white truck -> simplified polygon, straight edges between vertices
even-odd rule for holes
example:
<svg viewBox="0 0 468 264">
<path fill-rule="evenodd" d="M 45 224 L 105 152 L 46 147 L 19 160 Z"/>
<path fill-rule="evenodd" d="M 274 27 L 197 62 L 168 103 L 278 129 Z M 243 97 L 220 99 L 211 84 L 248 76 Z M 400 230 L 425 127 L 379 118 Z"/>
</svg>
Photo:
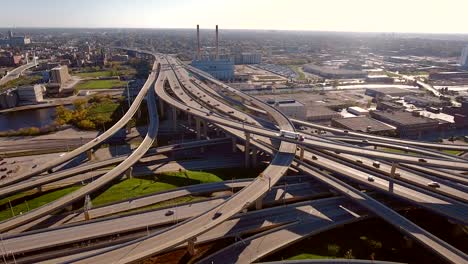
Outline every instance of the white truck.
<svg viewBox="0 0 468 264">
<path fill-rule="evenodd" d="M 297 140 L 302 141 L 304 140 L 304 137 L 298 133 L 296 132 L 284 130 L 280 130 L 280 133 L 278 134 L 277 135 L 281 137 Z"/>
</svg>

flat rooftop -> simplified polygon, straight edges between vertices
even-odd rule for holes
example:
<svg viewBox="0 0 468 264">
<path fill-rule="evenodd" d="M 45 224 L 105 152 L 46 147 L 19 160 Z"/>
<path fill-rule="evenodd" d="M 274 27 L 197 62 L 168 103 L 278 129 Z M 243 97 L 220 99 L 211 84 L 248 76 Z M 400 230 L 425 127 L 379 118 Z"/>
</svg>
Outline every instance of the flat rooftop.
<svg viewBox="0 0 468 264">
<path fill-rule="evenodd" d="M 337 112 L 330 109 L 330 108 L 323 106 L 314 106 L 312 107 L 308 107 L 307 112 L 307 116 L 309 117 L 313 116 L 317 117 L 322 116 L 330 116 L 335 115 L 339 116 L 341 114 Z"/>
<path fill-rule="evenodd" d="M 410 125 L 427 124 L 434 123 L 435 125 L 439 123 L 437 120 L 430 119 L 422 116 L 414 116 L 413 113 L 401 111 L 374 111 L 371 115 L 376 118 L 381 117 L 382 117 L 391 121 L 398 125 L 404 126 L 405 125 Z"/>
<path fill-rule="evenodd" d="M 366 116 L 357 116 L 359 117 L 354 117 L 338 119 L 334 119 L 333 121 L 341 126 L 350 130 L 357 131 L 366 132 L 368 127 L 370 127 L 372 132 L 387 131 L 395 130 L 396 128 L 374 119 L 370 118 Z"/>
<path fill-rule="evenodd" d="M 367 88 L 367 90 L 376 92 L 392 96 L 393 95 L 407 94 L 408 95 L 417 93 L 414 91 L 410 90 L 401 88 L 393 87 L 384 87 L 382 88 Z"/>
</svg>

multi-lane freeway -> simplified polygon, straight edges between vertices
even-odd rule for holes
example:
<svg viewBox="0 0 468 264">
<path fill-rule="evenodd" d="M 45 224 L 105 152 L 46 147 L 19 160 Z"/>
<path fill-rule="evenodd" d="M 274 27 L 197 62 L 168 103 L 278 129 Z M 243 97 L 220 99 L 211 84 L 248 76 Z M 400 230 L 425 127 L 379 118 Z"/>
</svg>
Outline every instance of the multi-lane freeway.
<svg viewBox="0 0 468 264">
<path fill-rule="evenodd" d="M 263 187 L 251 184 L 221 205 L 203 214 L 186 221 L 174 227 L 163 230 L 145 238 L 129 242 L 121 246 L 85 257 L 76 262 L 88 263 L 104 260 L 126 263 L 142 259 L 178 245 L 184 241 L 194 239 L 220 223 L 246 206 L 238 201 L 251 201 L 245 196 L 250 195 L 256 199 L 265 192 L 265 178 L 271 177 L 266 169 L 262 177 L 256 178 L 264 181 Z M 212 109 L 221 108 L 220 104 L 211 98 L 199 101 L 203 103 L 202 107 L 192 98 L 188 101 L 181 102 L 173 99 L 166 92 L 164 86 L 157 86 L 156 91 L 161 99 L 182 111 L 216 124 L 264 137 L 286 141 L 314 149 L 329 150 L 363 156 L 417 164 L 427 163 L 434 167 L 453 168 L 467 170 L 468 166 L 465 161 L 428 158 L 424 159 L 407 155 L 393 154 L 359 148 L 327 141 L 315 141 L 306 137 L 302 143 L 297 140 L 287 139 L 280 136 L 275 131 L 244 122 L 240 123 L 203 110 L 203 106 Z M 423 244 L 438 253 L 444 258 L 455 263 L 467 261 L 466 255 L 384 206 L 375 200 L 344 183 L 328 175 L 316 171 L 303 162 L 297 161 L 301 164 L 298 167 L 334 188 L 383 218 Z M 175 89 L 182 87 L 189 90 L 194 88 L 186 77 L 178 70 L 173 68 L 177 75 L 168 74 L 169 78 L 177 77 L 177 82 L 173 80 L 167 83 L 172 83 L 173 94 L 177 96 L 185 94 Z M 241 93 L 237 93 L 238 96 L 243 96 L 257 107 L 266 108 L 262 104 Z M 275 160 L 282 151 L 281 147 L 269 167 L 275 164 Z M 233 93 L 237 92 L 222 84 L 217 84 Z M 249 145 L 249 135 L 245 135 L 247 143 Z M 211 80 L 210 76 L 202 76 Z M 211 100 L 216 103 L 211 106 Z M 237 206 L 233 201 L 238 202 Z"/>
<path fill-rule="evenodd" d="M 467 263 L 467 255 L 408 220 L 375 199 L 332 175 L 322 172 L 318 168 L 333 172 L 343 178 L 423 207 L 466 225 L 468 221 L 467 209 L 466 182 L 463 174 L 447 172 L 446 170 L 468 171 L 468 161 L 462 158 L 428 149 L 468 151 L 468 146 L 461 146 L 388 138 L 332 128 L 298 120 L 291 120 L 273 107 L 216 80 L 209 75 L 190 66 L 186 66 L 171 56 L 155 55 L 156 61 L 153 70 L 134 103 L 119 122 L 96 139 L 65 155 L 13 180 L 1 184 L 2 197 L 59 180 L 107 164 L 121 163 L 93 182 L 51 203 L 22 215 L 0 223 L 0 231 L 4 232 L 22 226 L 54 217 L 49 214 L 98 190 L 120 175 L 142 158 L 155 140 L 158 124 L 154 93 L 172 109 L 174 128 L 177 120 L 177 110 L 196 120 L 198 139 L 201 133 L 199 122 L 203 122 L 205 137 L 210 124 L 245 142 L 246 166 L 252 147 L 254 156 L 259 149 L 272 156 L 271 162 L 258 177 L 250 181 L 238 181 L 235 186 L 242 189 L 231 196 L 198 203 L 205 206 L 177 208 L 180 223 L 142 236 L 138 235 L 124 243 L 98 250 L 93 249 L 68 257 L 62 261 L 77 263 L 125 263 L 134 262 L 184 245 L 188 241 L 190 246 L 195 240 L 204 241 L 227 234 L 223 228 L 232 227 L 233 216 L 255 204 L 273 198 L 265 195 L 275 189 L 275 185 L 290 167 L 309 175 L 345 196 L 352 205 L 357 205 L 382 218 L 447 261 L 454 263 Z M 66 228 L 44 230 L 37 233 L 14 235 L 6 239 L 8 250 L 17 253 L 33 251 L 100 236 L 110 236 L 150 226 L 166 223 L 172 214 L 163 215 L 164 210 L 152 212 L 143 212 L 123 217 L 129 222 L 119 222 L 119 217 L 82 223 L 85 217 L 81 211 L 67 216 L 52 226 L 76 223 Z M 314 233 L 341 224 L 360 219 L 360 214 L 346 207 L 335 206 L 326 211 L 327 219 L 313 209 L 305 222 L 285 221 L 278 228 L 250 237 L 247 244 L 235 244 L 205 260 L 226 260 L 221 256 L 229 256 L 231 260 L 250 262 Z M 136 150 L 130 155 L 99 163 L 92 163 L 32 180 L 27 180 L 69 160 L 101 143 L 127 123 L 137 110 L 146 94 L 151 121 L 147 136 Z M 163 193 L 92 209 L 88 212 L 95 218 L 144 207 L 165 199 L 204 190 L 202 186 Z M 331 132 L 342 136 L 323 137 L 302 133 L 300 138 L 288 138 L 278 133 L 278 129 L 295 132 L 293 124 Z M 365 148 L 360 145 L 372 145 L 386 147 L 395 147 L 418 155 L 392 153 Z M 235 100 L 228 100 L 210 87 L 211 85 L 240 99 L 244 104 L 234 106 Z M 242 111 L 242 107 L 262 112 L 263 118 L 258 118 Z M 156 148 L 156 153 L 175 150 L 182 146 Z M 303 190 L 304 194 L 315 189 L 307 184 L 299 184 Z M 438 180 L 438 190 L 431 189 L 426 182 Z M 201 82 L 189 75 L 187 71 L 207 81 Z M 84 226 L 80 236 L 72 236 Z M 257 248 L 254 256 L 250 247 Z M 43 244 L 37 245 L 36 240 L 41 240 Z"/>
</svg>

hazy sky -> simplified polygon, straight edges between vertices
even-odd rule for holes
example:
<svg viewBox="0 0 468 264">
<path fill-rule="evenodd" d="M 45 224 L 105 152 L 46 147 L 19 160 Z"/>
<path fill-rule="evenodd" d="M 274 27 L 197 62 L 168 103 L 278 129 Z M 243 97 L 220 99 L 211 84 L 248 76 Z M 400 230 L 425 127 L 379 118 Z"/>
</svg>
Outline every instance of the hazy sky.
<svg viewBox="0 0 468 264">
<path fill-rule="evenodd" d="M 198 23 L 203 28 L 210 28 L 217 24 L 222 28 L 241 29 L 277 29 L 300 30 L 400 32 L 468 33 L 468 0 L 40 0 L 13 0 L 1 2 L 0 27 L 133 27 L 156 28 L 192 28 Z"/>
</svg>

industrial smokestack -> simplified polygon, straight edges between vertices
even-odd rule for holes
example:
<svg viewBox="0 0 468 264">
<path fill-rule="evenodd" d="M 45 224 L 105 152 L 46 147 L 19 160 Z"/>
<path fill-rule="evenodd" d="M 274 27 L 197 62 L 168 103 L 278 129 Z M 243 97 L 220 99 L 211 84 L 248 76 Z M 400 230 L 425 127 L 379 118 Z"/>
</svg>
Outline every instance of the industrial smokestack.
<svg viewBox="0 0 468 264">
<path fill-rule="evenodd" d="M 215 57 L 217 61 L 219 58 L 219 44 L 218 29 L 218 25 L 216 25 L 216 52 Z"/>
<path fill-rule="evenodd" d="M 199 25 L 197 25 L 197 56 L 196 56 L 199 61 L 201 58 L 200 42 L 200 38 Z"/>
</svg>

